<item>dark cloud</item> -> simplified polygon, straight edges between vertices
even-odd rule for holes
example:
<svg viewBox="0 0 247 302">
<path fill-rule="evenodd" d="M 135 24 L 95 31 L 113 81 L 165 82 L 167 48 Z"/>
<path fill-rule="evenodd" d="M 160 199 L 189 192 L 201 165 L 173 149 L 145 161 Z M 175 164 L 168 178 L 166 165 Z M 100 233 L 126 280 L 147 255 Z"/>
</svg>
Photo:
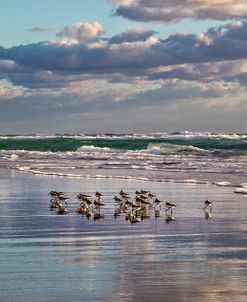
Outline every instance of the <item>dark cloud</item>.
<svg viewBox="0 0 247 302">
<path fill-rule="evenodd" d="M 120 131 L 128 130 L 131 132 L 138 129 L 140 132 L 154 130 L 169 129 L 173 131 L 180 127 L 192 128 L 199 127 L 205 118 L 207 110 L 203 107 L 204 101 L 210 98 L 217 98 L 225 94 L 216 85 L 213 87 L 207 86 L 199 86 L 193 87 L 183 85 L 177 81 L 177 85 L 167 83 L 167 85 L 157 89 L 134 94 L 125 101 L 117 102 L 113 100 L 113 96 L 109 93 L 101 94 L 93 100 L 82 96 L 79 100 L 76 93 L 66 91 L 61 95 L 50 95 L 40 94 L 25 96 L 18 96 L 11 101 L 7 99 L 1 101 L 0 120 L 1 129 L 5 129 L 9 132 L 26 132 L 30 133 L 30 129 L 35 132 L 45 131 L 49 132 L 51 128 L 58 133 L 75 131 L 94 132 L 99 132 L 99 125 L 102 132 L 106 132 L 111 130 Z M 244 122 L 244 118 L 246 114 L 242 109 L 241 116 L 236 114 L 235 122 L 236 126 L 240 120 Z M 215 118 L 222 118 L 222 105 L 220 111 L 217 115 L 212 108 L 211 113 L 213 113 Z M 210 115 L 208 112 L 209 123 L 205 123 L 204 127 L 211 126 Z M 116 94 L 122 94 L 120 89 Z M 228 114 L 228 119 L 233 117 Z M 228 125 L 226 119 L 224 125 Z M 187 120 L 186 125 L 183 120 Z M 217 124 L 216 120 L 212 121 Z"/>
<path fill-rule="evenodd" d="M 245 18 L 247 15 L 247 4 L 245 0 L 228 0 L 224 1 L 220 0 L 128 0 L 130 1 L 122 0 L 117 1 L 107 1 L 111 4 L 121 4 L 115 9 L 115 14 L 131 20 L 149 22 L 175 22 L 185 18 L 198 19 L 203 19 L 224 20 L 232 18 Z"/>
<path fill-rule="evenodd" d="M 153 36 L 156 32 L 152 30 L 147 30 L 135 28 L 131 28 L 133 29 L 128 29 L 127 31 L 120 34 L 114 36 L 110 38 L 108 42 L 111 44 L 120 44 L 126 42 L 131 42 L 146 41 L 149 37 Z"/>
</svg>

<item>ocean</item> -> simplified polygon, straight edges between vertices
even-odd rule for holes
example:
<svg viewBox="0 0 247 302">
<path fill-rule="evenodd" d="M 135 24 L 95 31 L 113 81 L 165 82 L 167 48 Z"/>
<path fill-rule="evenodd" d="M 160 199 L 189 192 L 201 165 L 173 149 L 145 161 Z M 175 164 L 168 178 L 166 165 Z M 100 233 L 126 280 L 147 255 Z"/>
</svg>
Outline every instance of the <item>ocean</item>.
<svg viewBox="0 0 247 302">
<path fill-rule="evenodd" d="M 190 132 L 186 131 L 177 133 L 127 134 L 114 134 L 88 135 L 84 134 L 44 135 L 40 134 L 26 135 L 0 135 L 0 165 L 6 167 L 41 175 L 50 175 L 74 178 L 91 178 L 132 179 L 162 182 L 211 183 L 220 186 L 231 186 L 236 193 L 247 193 L 247 184 L 246 180 L 247 170 L 247 134 L 227 134 L 204 132 Z"/>
</svg>

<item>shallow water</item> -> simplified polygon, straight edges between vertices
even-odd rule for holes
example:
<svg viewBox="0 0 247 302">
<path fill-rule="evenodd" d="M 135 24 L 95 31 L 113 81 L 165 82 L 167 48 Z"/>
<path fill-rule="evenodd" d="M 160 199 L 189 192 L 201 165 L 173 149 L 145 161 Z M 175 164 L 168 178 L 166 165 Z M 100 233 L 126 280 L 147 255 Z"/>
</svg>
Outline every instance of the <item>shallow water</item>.
<svg viewBox="0 0 247 302">
<path fill-rule="evenodd" d="M 144 182 L 133 180 L 101 179 L 76 179 L 38 176 L 13 170 L 1 169 L 0 180 L 0 289 L 0 301 L 26 301 L 44 302 L 51 301 L 204 301 L 246 301 L 247 269 L 247 196 L 233 194 L 232 188 L 214 186 L 210 185 Z M 161 200 L 168 200 L 177 204 L 177 208 L 174 212 L 175 221 L 166 224 L 165 215 L 157 219 L 152 215 L 148 220 L 132 225 L 126 221 L 124 216 L 115 219 L 113 214 L 115 207 L 113 196 L 123 188 L 133 196 L 136 189 L 144 188 L 153 191 Z M 79 192 L 93 193 L 97 190 L 104 192 L 105 207 L 103 211 L 105 218 L 98 221 L 89 220 L 75 213 L 78 203 L 75 197 Z M 69 205 L 70 213 L 66 215 L 57 215 L 55 211 L 49 211 L 49 190 L 63 190 L 70 198 Z M 211 220 L 206 220 L 203 205 L 205 198 L 214 200 Z"/>
</svg>

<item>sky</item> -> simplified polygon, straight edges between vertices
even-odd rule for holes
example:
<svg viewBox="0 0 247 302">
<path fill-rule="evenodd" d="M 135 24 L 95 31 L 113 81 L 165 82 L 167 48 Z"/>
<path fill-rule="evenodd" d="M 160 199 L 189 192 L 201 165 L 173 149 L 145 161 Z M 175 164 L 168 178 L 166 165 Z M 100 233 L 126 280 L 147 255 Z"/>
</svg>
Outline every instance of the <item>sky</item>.
<svg viewBox="0 0 247 302">
<path fill-rule="evenodd" d="M 247 4 L 245 0 L 53 0 L 0 0 L 0 134 L 55 133 L 137 133 L 187 131 L 199 131 L 247 133 Z"/>
</svg>

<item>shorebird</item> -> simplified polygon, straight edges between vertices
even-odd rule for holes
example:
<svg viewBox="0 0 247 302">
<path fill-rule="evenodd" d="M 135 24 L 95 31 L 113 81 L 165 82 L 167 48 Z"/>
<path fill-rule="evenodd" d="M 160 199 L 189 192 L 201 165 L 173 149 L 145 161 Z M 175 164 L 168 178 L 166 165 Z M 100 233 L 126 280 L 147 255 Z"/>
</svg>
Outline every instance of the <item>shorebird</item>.
<svg viewBox="0 0 247 302">
<path fill-rule="evenodd" d="M 212 209 L 212 201 L 211 201 L 207 199 L 205 202 L 205 207 L 202 209 L 207 210 L 205 209 L 210 208 L 210 212 Z"/>
<path fill-rule="evenodd" d="M 62 195 L 60 196 L 58 196 L 58 200 L 61 202 L 65 202 L 63 203 L 67 204 L 67 200 L 69 200 L 69 198 Z"/>
<path fill-rule="evenodd" d="M 96 190 L 95 196 L 100 199 L 103 195 L 103 194 L 97 191 Z"/>
<path fill-rule="evenodd" d="M 93 203 L 93 199 L 91 198 L 84 198 L 83 200 L 83 204 L 84 202 L 89 208 Z"/>
<path fill-rule="evenodd" d="M 154 198 L 156 196 L 150 192 L 147 194 L 149 198 Z"/>
<path fill-rule="evenodd" d="M 114 200 L 117 202 L 122 202 L 124 200 L 122 198 L 117 196 L 116 194 L 114 197 Z"/>
<path fill-rule="evenodd" d="M 155 198 L 153 202 L 154 202 L 154 206 L 157 206 L 162 204 L 162 201 L 157 198 Z"/>
<path fill-rule="evenodd" d="M 139 195 L 135 197 L 136 202 L 143 203 L 148 203 L 149 204 L 146 200 L 141 197 L 139 196 L 141 195 Z"/>
<path fill-rule="evenodd" d="M 94 200 L 93 205 L 94 203 L 94 206 L 99 208 L 100 207 L 106 205 L 98 200 Z"/>
<path fill-rule="evenodd" d="M 164 211 L 166 211 L 170 210 L 171 212 L 171 216 L 172 214 L 172 210 L 176 208 L 176 204 L 173 204 L 169 202 L 166 202 L 165 205 L 167 209 Z"/>
<path fill-rule="evenodd" d="M 91 195 L 85 194 L 79 193 L 81 194 L 79 194 L 75 197 L 80 200 L 84 198 L 91 198 Z"/>
<path fill-rule="evenodd" d="M 119 193 L 119 195 L 122 195 L 120 196 L 125 195 L 129 196 L 128 192 L 127 194 L 122 188 Z"/>
<path fill-rule="evenodd" d="M 141 189 L 141 194 L 146 194 L 151 193 L 149 191 Z"/>
<path fill-rule="evenodd" d="M 52 198 L 52 200 L 57 199 L 60 197 L 64 196 L 64 193 L 63 192 L 51 191 L 47 194 L 50 195 Z"/>
</svg>

